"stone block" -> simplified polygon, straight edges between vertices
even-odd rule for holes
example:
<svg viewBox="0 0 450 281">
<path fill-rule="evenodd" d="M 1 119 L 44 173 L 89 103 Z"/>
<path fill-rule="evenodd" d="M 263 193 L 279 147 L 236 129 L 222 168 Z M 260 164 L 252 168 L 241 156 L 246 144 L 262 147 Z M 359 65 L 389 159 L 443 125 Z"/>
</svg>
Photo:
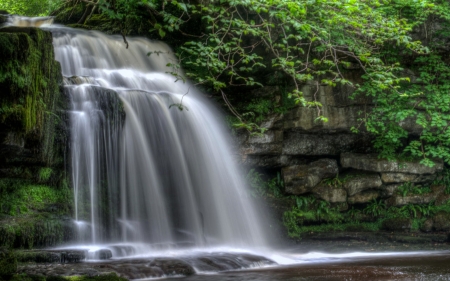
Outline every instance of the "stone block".
<svg viewBox="0 0 450 281">
<path fill-rule="evenodd" d="M 436 177 L 436 175 L 420 175 L 416 174 L 398 173 L 382 173 L 381 176 L 381 180 L 385 183 L 389 184 L 390 183 L 399 183 L 410 182 L 415 183 L 428 182 L 432 182 Z"/>
<path fill-rule="evenodd" d="M 399 194 L 394 194 L 391 198 L 387 199 L 386 203 L 387 203 L 388 206 L 401 206 L 411 204 L 427 204 L 435 200 L 436 197 L 431 194 L 423 194 L 417 195 L 419 194 L 403 196 Z"/>
<path fill-rule="evenodd" d="M 286 193 L 298 195 L 309 192 L 318 184 L 325 178 L 330 178 L 336 176 L 338 172 L 338 168 L 336 160 L 330 159 L 322 159 L 311 163 L 307 165 L 299 165 L 289 166 L 282 169 L 282 174 L 284 182 L 285 191 Z"/>
<path fill-rule="evenodd" d="M 352 196 L 348 197 L 347 202 L 350 204 L 358 204 L 367 203 L 374 199 L 377 199 L 379 196 L 379 192 L 374 190 L 370 190 L 368 191 L 364 191 L 360 193 L 358 193 Z"/>
<path fill-rule="evenodd" d="M 322 199 L 328 202 L 333 203 L 343 203 L 347 202 L 347 194 L 346 190 L 325 184 L 324 185 L 323 183 L 318 185 L 312 189 L 312 192 Z"/>
<path fill-rule="evenodd" d="M 354 151 L 364 152 L 370 149 L 371 145 L 371 137 L 365 134 L 354 134 L 350 133 L 346 134 L 305 134 L 304 132 L 296 131 L 285 131 L 282 152 L 285 155 L 319 156 L 322 155 L 339 155 L 343 152 Z"/>
<path fill-rule="evenodd" d="M 374 189 L 380 187 L 382 184 L 380 177 L 378 174 L 362 174 L 358 175 L 350 176 L 350 178 L 343 183 L 343 187 L 347 190 L 348 196 L 352 196 L 364 190 L 370 189 Z"/>
<path fill-rule="evenodd" d="M 398 173 L 421 174 L 433 174 L 443 169 L 443 160 L 435 160 L 436 164 L 432 167 L 425 166 L 419 163 L 419 161 L 414 162 L 410 161 L 391 161 L 383 159 L 378 159 L 378 155 L 374 154 L 341 153 L 341 165 L 345 168 L 351 168 L 368 171 L 384 173 Z"/>
</svg>

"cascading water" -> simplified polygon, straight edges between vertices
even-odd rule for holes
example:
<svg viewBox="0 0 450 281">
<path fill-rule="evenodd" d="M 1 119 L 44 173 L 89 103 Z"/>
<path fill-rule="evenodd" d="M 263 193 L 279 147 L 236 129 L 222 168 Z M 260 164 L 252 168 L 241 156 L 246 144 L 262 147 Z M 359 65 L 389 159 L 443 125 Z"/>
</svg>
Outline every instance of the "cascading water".
<svg viewBox="0 0 450 281">
<path fill-rule="evenodd" d="M 166 65 L 176 60 L 165 44 L 141 38 L 128 38 L 129 48 L 125 49 L 121 36 L 109 36 L 93 31 L 85 31 L 56 26 L 47 26 L 53 34 L 56 60 L 60 61 L 65 79 L 65 87 L 71 101 L 71 165 L 75 204 L 75 219 L 79 228 L 80 242 L 93 243 L 139 242 L 165 248 L 173 246 L 188 245 L 199 247 L 226 245 L 246 248 L 265 245 L 265 235 L 237 168 L 234 164 L 218 112 L 188 83 L 176 82 Z M 155 51 L 159 54 L 147 57 L 146 53 Z"/>
</svg>

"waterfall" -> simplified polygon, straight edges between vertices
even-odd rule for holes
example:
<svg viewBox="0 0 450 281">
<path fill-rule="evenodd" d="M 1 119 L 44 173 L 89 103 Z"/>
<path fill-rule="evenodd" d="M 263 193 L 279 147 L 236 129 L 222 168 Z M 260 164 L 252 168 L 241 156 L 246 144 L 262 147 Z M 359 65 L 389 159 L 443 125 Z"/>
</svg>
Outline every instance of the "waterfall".
<svg viewBox="0 0 450 281">
<path fill-rule="evenodd" d="M 177 62 L 169 47 L 164 43 L 143 38 L 128 38 L 129 48 L 124 47 L 122 36 L 110 36 L 99 32 L 73 29 L 61 26 L 51 25 L 48 18 L 42 20 L 18 18 L 9 23 L 20 26 L 39 26 L 53 32 L 56 61 L 61 63 L 66 93 L 70 98 L 70 135 L 70 163 L 75 202 L 74 218 L 79 228 L 79 242 L 90 244 L 138 242 L 157 247 L 177 247 L 181 245 L 194 247 L 231 246 L 248 248 L 266 245 L 265 232 L 262 228 L 256 210 L 245 189 L 245 184 L 238 168 L 234 163 L 227 133 L 219 112 L 189 82 L 177 81 L 175 77 L 166 73 L 169 69 L 166 64 Z"/>
</svg>

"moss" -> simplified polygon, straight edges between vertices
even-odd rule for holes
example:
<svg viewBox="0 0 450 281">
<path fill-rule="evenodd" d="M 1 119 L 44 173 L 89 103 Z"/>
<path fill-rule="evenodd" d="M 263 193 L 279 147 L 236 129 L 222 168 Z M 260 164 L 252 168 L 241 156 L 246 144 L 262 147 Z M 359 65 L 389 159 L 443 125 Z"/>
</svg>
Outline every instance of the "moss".
<svg viewBox="0 0 450 281">
<path fill-rule="evenodd" d="M 39 170 L 39 181 L 41 182 L 45 182 L 49 180 L 53 172 L 53 170 L 52 169 L 48 167 L 44 167 Z"/>
<path fill-rule="evenodd" d="M 0 280 L 10 280 L 11 277 L 16 273 L 17 269 L 17 262 L 16 258 L 13 253 L 13 252 L 0 249 Z"/>
<path fill-rule="evenodd" d="M 26 146 L 39 154 L 42 162 L 50 164 L 54 157 L 55 131 L 55 125 L 58 121 L 58 116 L 53 114 L 60 98 L 60 86 L 62 82 L 62 77 L 59 63 L 54 60 L 54 56 L 51 33 L 34 28 L 24 28 L 8 27 L 0 30 L 0 58 L 2 62 L 0 66 L 0 90 L 2 94 L 0 98 L 0 124 L 26 140 Z"/>
<path fill-rule="evenodd" d="M 12 248 L 30 249 L 34 247 L 45 247 L 54 246 L 73 239 L 75 235 L 75 230 L 73 225 L 70 220 L 55 216 L 51 214 L 46 213 L 44 214 L 35 214 L 22 217 L 18 217 L 13 220 L 0 221 L 0 245 Z"/>
<path fill-rule="evenodd" d="M 33 183 L 32 181 L 20 179 L 0 178 L 0 213 L 1 213 L 13 216 L 23 214 L 28 214 L 32 212 L 46 211 L 51 206 L 56 205 L 60 208 L 59 213 L 64 214 L 68 213 L 72 200 L 72 192 L 66 187 L 59 188 L 59 189 L 45 185 L 38 185 Z"/>
</svg>

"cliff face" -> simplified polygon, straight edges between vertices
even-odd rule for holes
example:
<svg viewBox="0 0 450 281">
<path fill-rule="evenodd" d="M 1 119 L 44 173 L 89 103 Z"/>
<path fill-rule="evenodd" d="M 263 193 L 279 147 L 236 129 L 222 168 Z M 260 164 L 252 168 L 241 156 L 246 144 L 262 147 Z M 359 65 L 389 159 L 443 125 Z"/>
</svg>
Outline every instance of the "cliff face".
<svg viewBox="0 0 450 281">
<path fill-rule="evenodd" d="M 414 208 L 428 204 L 437 210 L 447 203 L 450 197 L 442 179 L 443 162 L 436 159 L 436 165 L 430 168 L 420 164 L 419 161 L 390 161 L 379 158 L 373 147 L 373 137 L 361 128 L 359 119 L 375 105 L 371 100 L 363 96 L 352 98 L 353 89 L 346 86 L 331 87 L 312 84 L 304 86 L 302 90 L 307 99 L 319 101 L 323 105 L 320 109 L 321 113 L 330 120 L 325 123 L 316 121 L 318 108 L 296 107 L 283 114 L 274 114 L 260 125 L 268 130 L 261 136 L 251 136 L 246 133 L 239 134 L 241 164 L 267 171 L 279 171 L 283 183 L 282 192 L 286 195 L 292 195 L 299 200 L 313 197 L 327 202 L 329 206 L 345 215 L 348 210 L 360 210 L 361 214 L 369 212 L 368 205 L 377 203 L 384 211 L 393 206 L 392 210 Z M 439 218 L 431 214 L 423 215 L 423 221 L 427 216 L 427 231 L 433 230 L 442 231 L 450 230 L 438 223 Z M 293 201 L 292 206 L 298 210 L 296 214 L 298 226 L 309 221 L 305 217 L 308 210 L 303 210 Z M 413 136 L 421 131 L 415 123 L 407 119 L 400 124 Z M 358 82 L 359 71 L 355 69 L 348 72 L 354 82 Z M 336 223 L 317 218 L 308 223 L 317 224 Z M 259 91 L 277 92 L 277 86 L 260 90 Z M 352 127 L 359 127 L 360 133 L 352 133 Z M 276 209 L 280 207 L 275 203 L 271 204 Z M 395 227 L 384 224 L 386 229 Z M 417 217 L 411 214 L 410 219 Z M 411 228 L 411 222 L 406 228 Z"/>
<path fill-rule="evenodd" d="M 60 219 L 70 213 L 72 199 L 66 179 L 64 163 L 67 136 L 65 129 L 67 118 L 65 111 L 67 102 L 62 93 L 62 77 L 59 63 L 54 58 L 51 33 L 34 28 L 21 28 L 9 27 L 0 29 L 0 111 L 0 245 L 19 247 L 48 246 L 62 241 L 67 232 L 66 221 Z"/>
</svg>

